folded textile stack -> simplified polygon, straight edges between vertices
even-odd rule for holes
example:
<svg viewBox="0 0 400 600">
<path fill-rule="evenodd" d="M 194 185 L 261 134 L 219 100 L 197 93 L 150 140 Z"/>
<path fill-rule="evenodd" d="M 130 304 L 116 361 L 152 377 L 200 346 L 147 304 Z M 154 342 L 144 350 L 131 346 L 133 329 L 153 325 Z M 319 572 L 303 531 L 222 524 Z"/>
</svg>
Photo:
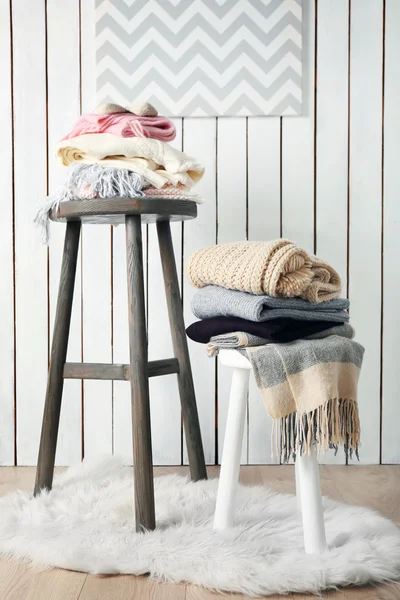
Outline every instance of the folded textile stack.
<svg viewBox="0 0 400 600">
<path fill-rule="evenodd" d="M 129 198 L 140 197 L 193 200 L 199 203 L 203 200 L 191 189 L 204 173 L 204 167 L 193 158 L 174 148 L 170 143 L 176 136 L 175 126 L 167 118 L 159 116 L 155 108 L 147 103 L 133 104 L 127 109 L 115 104 L 100 105 L 93 114 L 85 114 L 81 116 L 67 135 L 57 144 L 56 155 L 61 164 L 69 168 L 65 182 L 53 195 L 49 196 L 39 210 L 34 221 L 44 228 L 44 236 L 47 242 L 49 213 L 63 201 L 97 198 L 128 197 Z"/>
<path fill-rule="evenodd" d="M 322 452 L 342 445 L 347 455 L 358 454 L 360 435 L 357 398 L 357 385 L 364 352 L 363 347 L 353 340 L 354 331 L 349 322 L 349 300 L 339 298 L 341 290 L 340 277 L 330 265 L 286 240 L 279 240 L 270 242 L 243 242 L 224 244 L 203 249 L 194 253 L 187 262 L 187 275 L 190 282 L 199 289 L 192 300 L 192 311 L 200 320 L 187 327 L 187 334 L 192 340 L 207 344 L 208 356 L 215 356 L 221 348 L 236 349 L 243 353 L 251 362 L 257 383 L 269 413 L 276 421 L 273 431 L 281 460 L 286 462 L 298 452 L 309 452 L 313 443 Z"/>
</svg>

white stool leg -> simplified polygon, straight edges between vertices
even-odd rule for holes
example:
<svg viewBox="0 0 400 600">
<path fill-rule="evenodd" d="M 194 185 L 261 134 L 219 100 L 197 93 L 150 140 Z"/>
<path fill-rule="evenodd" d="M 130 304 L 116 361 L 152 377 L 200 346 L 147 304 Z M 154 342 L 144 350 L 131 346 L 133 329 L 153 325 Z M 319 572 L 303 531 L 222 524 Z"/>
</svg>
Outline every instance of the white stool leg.
<svg viewBox="0 0 400 600">
<path fill-rule="evenodd" d="M 296 457 L 295 464 L 295 480 L 296 490 L 297 510 L 298 514 L 301 514 L 301 509 L 302 505 L 301 498 L 300 475 L 299 470 L 299 462 L 298 457 Z"/>
<path fill-rule="evenodd" d="M 239 477 L 241 451 L 243 442 L 243 438 L 250 370 L 248 369 L 234 368 L 233 373 L 225 435 L 218 490 L 214 520 L 214 529 L 225 529 L 233 526 L 235 495 Z"/>
<path fill-rule="evenodd" d="M 320 484 L 319 467 L 314 446 L 312 447 L 310 455 L 303 454 L 296 457 L 296 463 L 298 462 L 298 477 L 300 485 L 302 516 L 305 553 L 309 554 L 321 554 L 326 548 L 326 540 L 324 519 Z"/>
</svg>

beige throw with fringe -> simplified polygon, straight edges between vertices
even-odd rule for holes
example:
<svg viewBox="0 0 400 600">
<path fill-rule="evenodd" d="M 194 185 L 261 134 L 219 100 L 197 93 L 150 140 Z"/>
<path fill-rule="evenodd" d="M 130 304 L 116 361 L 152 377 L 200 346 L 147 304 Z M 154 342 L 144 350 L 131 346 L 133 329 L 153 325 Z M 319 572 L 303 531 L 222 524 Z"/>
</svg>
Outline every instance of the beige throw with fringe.
<svg viewBox="0 0 400 600">
<path fill-rule="evenodd" d="M 277 445 L 280 431 L 280 456 L 284 463 L 299 451 L 309 453 L 311 446 L 315 443 L 319 452 L 325 452 L 330 448 L 344 447 L 346 454 L 358 453 L 360 438 L 360 428 L 357 398 L 357 386 L 364 353 L 364 348 L 358 343 L 345 337 L 334 335 L 323 339 L 303 340 L 282 344 L 269 344 L 264 346 L 250 347 L 243 351 L 252 364 L 256 380 L 269 413 L 276 421 L 274 433 Z"/>
<path fill-rule="evenodd" d="M 199 288 L 209 285 L 218 285 L 233 290 L 238 290 L 260 295 L 265 294 L 274 297 L 299 297 L 317 303 L 336 298 L 340 295 L 341 283 L 339 275 L 330 265 L 287 240 L 280 239 L 269 242 L 251 242 L 247 241 L 223 244 L 197 250 L 187 261 L 187 275 L 192 285 Z"/>
</svg>

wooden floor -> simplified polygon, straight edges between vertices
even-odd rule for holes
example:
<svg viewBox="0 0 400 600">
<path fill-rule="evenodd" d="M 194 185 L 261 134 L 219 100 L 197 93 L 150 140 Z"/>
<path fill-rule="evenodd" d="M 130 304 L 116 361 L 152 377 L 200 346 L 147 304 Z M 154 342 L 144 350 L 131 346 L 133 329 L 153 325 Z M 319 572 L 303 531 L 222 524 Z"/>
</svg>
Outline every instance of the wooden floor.
<svg viewBox="0 0 400 600">
<path fill-rule="evenodd" d="M 145 577 L 125 576 L 95 576 L 58 569 L 43 571 L 34 569 L 10 560 L 0 560 L 0 600 L 174 600 L 223 600 L 226 596 L 219 595 L 195 586 L 187 585 L 157 584 Z M 400 524 L 400 466 L 357 467 L 321 466 L 321 481 L 323 493 L 333 498 L 355 504 L 361 504 L 373 508 Z M 241 481 L 245 484 L 266 484 L 276 491 L 294 493 L 294 473 L 292 466 L 250 466 L 241 468 Z M 351 588 L 327 593 L 323 597 L 332 600 L 400 600 L 400 584 L 370 588 Z M 32 488 L 34 480 L 34 469 L 30 467 L 2 467 L 0 471 L 0 496 L 18 488 L 25 489 Z M 188 473 L 185 467 L 156 468 L 156 474 L 175 472 Z M 304 600 L 316 596 L 300 595 L 286 595 L 287 600 Z M 247 600 L 248 596 L 238 595 L 227 595 L 234 600 Z M 218 476 L 218 467 L 209 467 L 210 476 Z M 270 599 L 279 597 L 269 595 Z"/>
</svg>

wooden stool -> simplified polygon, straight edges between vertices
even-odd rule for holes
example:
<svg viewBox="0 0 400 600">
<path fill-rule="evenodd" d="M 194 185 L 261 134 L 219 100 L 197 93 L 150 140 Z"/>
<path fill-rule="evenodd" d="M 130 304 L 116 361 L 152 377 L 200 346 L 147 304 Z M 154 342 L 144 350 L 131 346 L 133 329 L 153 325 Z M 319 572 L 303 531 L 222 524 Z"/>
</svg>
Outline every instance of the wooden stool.
<svg viewBox="0 0 400 600">
<path fill-rule="evenodd" d="M 247 358 L 235 350 L 224 350 L 219 351 L 220 363 L 233 368 L 233 373 L 222 459 L 214 522 L 214 529 L 224 529 L 233 526 L 234 518 L 235 495 L 238 483 L 240 466 L 240 460 L 244 429 L 251 363 Z M 326 541 L 318 463 L 314 447 L 310 455 L 297 456 L 295 466 L 297 505 L 297 509 L 302 514 L 304 546 L 306 554 L 321 553 L 326 549 Z"/>
<path fill-rule="evenodd" d="M 51 215 L 53 221 L 67 222 L 54 328 L 34 494 L 44 488 L 51 489 L 52 484 L 64 378 L 88 379 L 129 380 L 131 385 L 133 454 L 134 466 L 134 488 L 136 523 L 136 529 L 155 529 L 155 517 L 152 454 L 148 377 L 177 373 L 179 390 L 192 480 L 206 479 L 207 475 L 183 316 L 182 307 L 170 228 L 170 221 L 181 221 L 197 217 L 196 202 L 150 198 L 126 199 L 121 198 L 63 202 Z M 125 223 L 129 312 L 129 331 L 130 365 L 75 363 L 66 363 L 68 342 L 81 223 Z M 174 358 L 148 362 L 144 291 L 141 223 L 156 223 L 174 354 Z"/>
</svg>

